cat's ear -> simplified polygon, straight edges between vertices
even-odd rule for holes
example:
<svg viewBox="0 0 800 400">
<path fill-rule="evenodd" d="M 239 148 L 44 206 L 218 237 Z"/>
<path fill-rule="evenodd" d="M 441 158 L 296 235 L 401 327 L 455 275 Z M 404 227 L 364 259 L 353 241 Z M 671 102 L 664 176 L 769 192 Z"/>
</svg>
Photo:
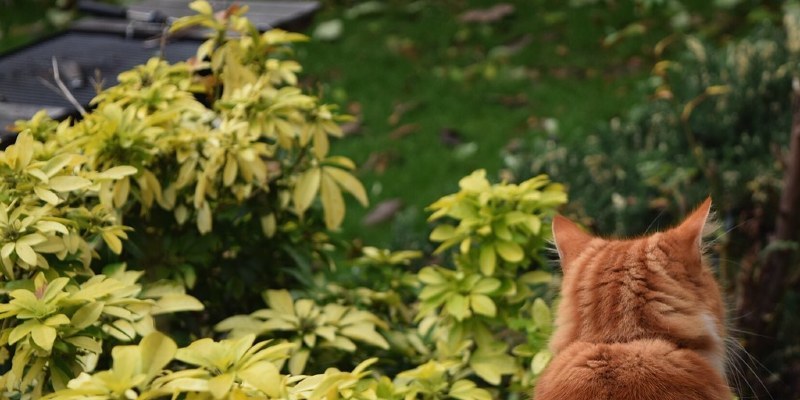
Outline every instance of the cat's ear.
<svg viewBox="0 0 800 400">
<path fill-rule="evenodd" d="M 710 213 L 712 202 L 711 197 L 708 197 L 703 203 L 682 222 L 679 226 L 675 228 L 675 235 L 691 254 L 699 257 L 702 253 L 702 241 L 703 235 Z"/>
<path fill-rule="evenodd" d="M 554 241 L 561 261 L 562 269 L 566 268 L 572 261 L 578 257 L 581 252 L 593 238 L 591 235 L 585 232 L 573 222 L 566 218 L 560 215 L 555 215 L 552 226 Z"/>
</svg>

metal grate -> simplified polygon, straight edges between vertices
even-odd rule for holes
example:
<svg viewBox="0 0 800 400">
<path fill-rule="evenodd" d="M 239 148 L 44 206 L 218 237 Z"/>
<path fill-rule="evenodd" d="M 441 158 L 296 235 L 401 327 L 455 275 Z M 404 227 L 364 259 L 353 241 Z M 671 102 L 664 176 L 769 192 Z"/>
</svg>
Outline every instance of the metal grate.
<svg viewBox="0 0 800 400">
<path fill-rule="evenodd" d="M 53 82 L 52 56 L 58 61 L 61 79 L 70 86 L 70 91 L 80 103 L 87 104 L 95 95 L 91 80 L 97 70 L 108 86 L 115 84 L 117 75 L 133 66 L 146 62 L 149 58 L 159 55 L 159 48 L 146 47 L 141 41 L 127 40 L 115 36 L 80 33 L 66 33 L 4 57 L 0 59 L 0 101 L 14 103 L 71 107 L 70 103 L 48 87 L 43 81 Z M 173 62 L 187 59 L 194 55 L 197 46 L 196 42 L 177 42 L 167 44 L 164 50 L 164 55 L 167 60 Z"/>
</svg>

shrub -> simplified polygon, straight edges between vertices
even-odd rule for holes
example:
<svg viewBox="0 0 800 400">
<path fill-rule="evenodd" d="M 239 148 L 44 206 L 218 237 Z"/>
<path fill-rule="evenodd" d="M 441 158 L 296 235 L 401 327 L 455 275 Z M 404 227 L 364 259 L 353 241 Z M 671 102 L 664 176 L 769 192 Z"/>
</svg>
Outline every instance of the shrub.
<svg viewBox="0 0 800 400">
<path fill-rule="evenodd" d="M 527 150 L 507 155 L 510 167 L 522 178 L 544 172 L 569 181 L 570 211 L 597 231 L 636 235 L 654 226 L 669 223 L 710 194 L 725 232 L 714 242 L 715 264 L 724 288 L 738 310 L 732 310 L 742 345 L 755 354 L 731 362 L 744 363 L 735 374 L 747 374 L 749 388 L 740 388 L 742 398 L 751 390 L 766 398 L 768 389 L 776 398 L 797 396 L 785 383 L 796 381 L 796 353 L 798 325 L 793 315 L 797 307 L 796 280 L 786 279 L 786 285 L 770 293 L 769 310 L 753 310 L 754 299 L 763 296 L 763 283 L 775 277 L 767 276 L 764 261 L 772 251 L 785 250 L 786 269 L 775 274 L 797 275 L 797 242 L 770 239 L 779 211 L 788 219 L 792 214 L 778 209 L 792 120 L 792 78 L 798 76 L 800 11 L 795 4 L 783 8 L 783 25 L 763 24 L 742 39 L 717 47 L 691 35 L 676 35 L 661 42 L 654 50 L 660 58 L 653 68 L 653 74 L 641 87 L 649 99 L 578 140 L 541 135 L 534 139 Z"/>
<path fill-rule="evenodd" d="M 544 172 L 554 176 L 568 177 L 572 210 L 600 231 L 630 234 L 645 231 L 654 219 L 673 220 L 710 193 L 728 228 L 736 225 L 739 214 L 774 202 L 778 193 L 782 168 L 774 156 L 788 142 L 791 77 L 795 70 L 794 58 L 790 56 L 786 34 L 772 25 L 763 25 L 748 37 L 720 48 L 706 43 L 694 36 L 684 35 L 664 39 L 657 48 L 662 58 L 654 65 L 652 76 L 642 83 L 642 95 L 650 98 L 629 110 L 624 116 L 599 125 L 585 137 L 569 138 L 541 133 L 530 143 L 527 149 L 507 156 L 509 166 L 522 178 Z"/>
<path fill-rule="evenodd" d="M 434 264 L 420 269 L 420 252 L 363 247 L 354 260 L 343 256 L 348 246 L 329 237 L 345 217 L 344 191 L 366 205 L 366 194 L 349 159 L 329 154 L 329 137 L 341 135 L 338 123 L 346 118 L 297 87 L 298 64 L 291 59 L 291 44 L 305 37 L 277 30 L 260 34 L 243 15 L 246 9 L 235 6 L 215 15 L 206 1 L 190 4 L 198 14 L 175 21 L 173 30 L 199 24 L 212 30 L 212 37 L 199 47 L 196 59 L 172 65 L 156 58 L 119 76 L 119 85 L 101 91 L 81 121 L 52 121 L 43 113 L 17 124 L 19 140 L 0 154 L 0 264 L 3 268 L 0 343 L 4 351 L 3 397 L 18 399 L 170 398 L 383 399 L 490 399 L 525 392 L 550 358 L 545 346 L 551 327 L 548 284 L 551 278 L 542 252 L 549 234 L 549 216 L 567 200 L 562 187 L 541 176 L 519 184 L 490 184 L 481 170 L 460 181 L 461 191 L 433 203 L 431 220 L 442 220 L 430 238 L 441 243 Z M 201 319 L 153 318 L 159 314 L 202 310 Z M 226 332 L 227 339 L 213 340 L 214 332 Z"/>
</svg>

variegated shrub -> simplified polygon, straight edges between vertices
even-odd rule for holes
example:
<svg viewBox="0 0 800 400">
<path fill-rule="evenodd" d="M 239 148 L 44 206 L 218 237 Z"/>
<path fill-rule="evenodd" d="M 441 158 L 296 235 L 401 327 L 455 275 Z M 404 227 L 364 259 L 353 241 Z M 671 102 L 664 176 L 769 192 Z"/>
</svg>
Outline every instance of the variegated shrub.
<svg viewBox="0 0 800 400">
<path fill-rule="evenodd" d="M 425 265 L 423 252 L 369 248 L 349 249 L 328 234 L 340 226 L 345 215 L 344 193 L 367 205 L 367 196 L 351 160 L 330 153 L 330 138 L 341 136 L 342 115 L 299 87 L 300 65 L 291 59 L 291 45 L 306 37 L 278 30 L 259 33 L 244 16 L 247 7 L 233 6 L 217 14 L 206 1 L 195 1 L 189 6 L 198 13 L 173 22 L 172 31 L 200 25 L 212 32 L 191 61 L 172 64 L 156 58 L 118 76 L 119 85 L 101 90 L 91 104 L 95 107 L 78 121 L 52 121 L 43 113 L 17 124 L 18 142 L 0 153 L 0 321 L 0 361 L 3 365 L 0 388 L 5 399 L 323 399 L 406 400 L 519 398 L 550 358 L 544 347 L 552 325 L 546 284 L 551 278 L 541 254 L 548 235 L 549 216 L 567 199 L 562 187 L 541 176 L 519 184 L 491 184 L 481 170 L 461 180 L 461 191 L 433 203 L 431 220 L 440 221 L 430 238 L 441 245 L 434 255 L 439 265 Z M 188 310 L 201 311 L 190 318 L 155 317 Z M 350 260 L 343 250 L 359 255 Z"/>
</svg>

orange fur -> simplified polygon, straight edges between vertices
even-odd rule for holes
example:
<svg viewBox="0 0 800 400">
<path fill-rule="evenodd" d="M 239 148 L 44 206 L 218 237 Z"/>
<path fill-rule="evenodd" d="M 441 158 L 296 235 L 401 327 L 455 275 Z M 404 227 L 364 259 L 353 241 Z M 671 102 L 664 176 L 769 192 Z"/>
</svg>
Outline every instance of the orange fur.
<svg viewBox="0 0 800 400">
<path fill-rule="evenodd" d="M 556 356 L 537 381 L 534 400 L 665 400 L 676 399 L 699 400 L 729 400 L 733 396 L 725 379 L 724 308 L 719 288 L 711 271 L 704 262 L 701 240 L 711 204 L 709 199 L 678 226 L 667 231 L 636 239 L 624 240 L 603 239 L 589 235 L 565 218 L 557 216 L 553 223 L 553 231 L 564 274 L 555 331 L 550 346 Z"/>
</svg>

